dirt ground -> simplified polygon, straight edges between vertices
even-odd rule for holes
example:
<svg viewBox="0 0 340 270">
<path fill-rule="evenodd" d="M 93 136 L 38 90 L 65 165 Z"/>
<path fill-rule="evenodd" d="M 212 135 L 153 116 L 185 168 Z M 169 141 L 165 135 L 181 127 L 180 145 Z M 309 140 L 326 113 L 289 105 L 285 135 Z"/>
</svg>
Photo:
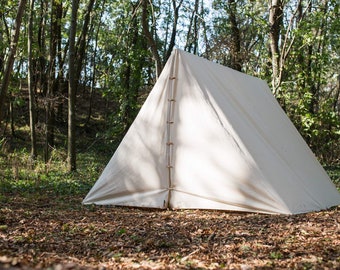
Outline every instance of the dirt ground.
<svg viewBox="0 0 340 270">
<path fill-rule="evenodd" d="M 169 211 L 116 207 L 85 207 L 80 204 L 80 198 L 66 198 L 62 200 L 48 199 L 41 201 L 28 200 L 15 197 L 6 202 L 2 201 L 0 205 L 0 269 L 51 269 L 55 270 L 72 269 L 241 269 L 340 269 L 340 207 L 326 211 L 291 216 L 277 215 L 269 215 L 215 211 L 189 210 Z"/>
</svg>

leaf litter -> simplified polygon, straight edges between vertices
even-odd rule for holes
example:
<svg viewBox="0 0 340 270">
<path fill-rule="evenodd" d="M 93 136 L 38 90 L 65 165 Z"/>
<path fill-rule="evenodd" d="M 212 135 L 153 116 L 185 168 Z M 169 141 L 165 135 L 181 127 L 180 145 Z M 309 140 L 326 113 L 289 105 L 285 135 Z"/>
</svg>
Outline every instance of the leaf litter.
<svg viewBox="0 0 340 270">
<path fill-rule="evenodd" d="M 79 197 L 61 200 L 49 199 L 54 203 L 45 202 L 38 204 L 16 197 L 0 205 L 0 269 L 50 269 L 54 270 L 71 269 L 241 269 L 340 269 L 340 206 L 326 211 L 289 216 L 285 215 L 269 215 L 208 210 L 161 210 L 117 207 L 81 206 Z"/>
</svg>

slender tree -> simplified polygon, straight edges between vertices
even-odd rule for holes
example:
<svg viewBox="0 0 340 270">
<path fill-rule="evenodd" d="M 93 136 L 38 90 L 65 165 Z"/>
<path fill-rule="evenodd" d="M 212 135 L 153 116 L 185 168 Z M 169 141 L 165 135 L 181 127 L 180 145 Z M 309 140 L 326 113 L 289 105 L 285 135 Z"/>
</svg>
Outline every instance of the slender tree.
<svg viewBox="0 0 340 270">
<path fill-rule="evenodd" d="M 197 54 L 198 44 L 198 38 L 199 22 L 198 18 L 199 14 L 198 10 L 199 8 L 199 0 L 195 0 L 194 9 L 192 10 L 190 20 L 189 27 L 186 40 L 185 50 L 194 53 L 192 54 Z"/>
<path fill-rule="evenodd" d="M 81 71 L 83 66 L 83 62 L 85 57 L 87 36 L 89 28 L 89 24 L 91 20 L 91 15 L 95 1 L 96 0 L 90 0 L 85 11 L 84 21 L 83 23 L 82 30 L 80 36 L 77 41 L 77 43 L 75 46 L 75 60 L 74 64 L 76 67 L 76 84 L 80 78 Z"/>
<path fill-rule="evenodd" d="M 70 28 L 69 37 L 69 63 L 68 61 L 69 69 L 69 76 L 68 99 L 68 167 L 69 171 L 76 171 L 76 149 L 75 142 L 76 144 L 75 131 L 75 115 L 76 113 L 75 108 L 77 85 L 77 71 L 75 63 L 76 57 L 76 48 L 75 43 L 77 24 L 77 16 L 79 3 L 78 0 L 72 0 L 72 8 Z"/>
<path fill-rule="evenodd" d="M 90 0 L 85 11 L 84 20 L 81 33 L 77 43 L 75 41 L 76 36 L 77 20 L 77 16 L 79 4 L 78 0 L 72 0 L 72 9 L 70 29 L 69 40 L 69 80 L 68 103 L 68 167 L 69 171 L 76 171 L 76 140 L 75 136 L 76 126 L 76 95 L 78 87 L 78 81 L 80 80 L 81 72 L 83 65 L 83 61 L 85 57 L 87 36 L 90 20 L 91 22 L 91 15 L 95 1 L 96 0 Z"/>
<path fill-rule="evenodd" d="M 92 23 L 93 31 L 94 36 L 89 37 L 89 39 L 93 38 L 94 45 L 93 52 L 91 58 L 91 67 L 92 65 L 91 72 L 91 81 L 90 90 L 89 105 L 87 117 L 85 124 L 88 124 L 91 118 L 92 112 L 93 98 L 96 86 L 97 66 L 97 55 L 98 49 L 99 35 L 102 24 L 102 20 L 101 19 L 103 15 L 105 9 L 104 8 L 106 1 L 103 1 L 102 4 L 101 9 L 101 13 L 100 11 L 98 22 L 96 26 L 94 24 L 92 19 Z M 88 44 L 90 43 L 88 39 Z"/>
<path fill-rule="evenodd" d="M 172 0 L 173 16 L 173 21 L 171 35 L 168 47 L 164 54 L 164 58 L 162 60 L 159 51 L 161 48 L 161 44 L 157 41 L 157 37 L 154 36 L 150 30 L 149 24 L 150 18 L 149 9 L 151 5 L 152 8 L 152 3 L 148 0 L 141 0 L 142 6 L 142 24 L 143 32 L 145 36 L 155 61 L 156 71 L 156 77 L 158 78 L 162 70 L 163 66 L 167 60 L 170 56 L 175 44 L 177 33 L 179 14 L 180 7 L 182 6 L 183 0 L 178 1 Z M 154 17 L 154 14 L 151 15 Z"/>
<path fill-rule="evenodd" d="M 161 58 L 158 51 L 158 45 L 149 28 L 149 13 L 148 9 L 149 5 L 149 0 L 141 0 L 142 2 L 142 25 L 144 34 L 149 45 L 155 62 L 156 70 L 156 77 L 158 78 L 162 70 L 163 66 Z"/>
<path fill-rule="evenodd" d="M 33 39 L 33 28 L 34 6 L 34 0 L 30 0 L 29 9 L 28 33 L 28 38 L 27 42 L 28 48 L 28 78 L 27 76 L 28 81 L 29 103 L 29 109 L 30 129 L 31 151 L 31 160 L 35 160 L 37 155 L 36 138 L 35 123 L 36 125 L 35 95 L 33 77 L 33 64 L 32 66 L 33 55 L 32 51 L 33 51 L 32 47 Z"/>
<path fill-rule="evenodd" d="M 228 0 L 228 8 L 229 18 L 231 30 L 231 42 L 230 46 L 231 62 L 231 68 L 235 69 L 236 70 L 241 71 L 242 67 L 241 58 L 240 56 L 241 52 L 241 38 L 237 20 L 236 18 L 237 8 L 237 2 L 234 0 Z"/>
<path fill-rule="evenodd" d="M 269 33 L 270 49 L 271 56 L 272 74 L 272 85 L 273 93 L 278 96 L 280 94 L 279 88 L 281 83 L 280 72 L 280 48 L 279 44 L 283 19 L 283 2 L 280 0 L 271 0 L 269 4 L 269 21 L 270 29 Z"/>
<path fill-rule="evenodd" d="M 20 0 L 18 6 L 17 14 L 16 17 L 14 27 L 12 34 L 11 43 L 8 57 L 7 62 L 5 66 L 4 73 L 0 90 L 0 124 L 2 120 L 2 113 L 4 109 L 4 104 L 8 89 L 12 70 L 16 52 L 18 45 L 19 36 L 20 32 L 20 28 L 26 4 L 26 0 Z"/>
<path fill-rule="evenodd" d="M 173 12 L 173 16 L 174 16 L 172 28 L 171 36 L 168 49 L 164 60 L 163 63 L 164 63 L 168 60 L 175 45 L 175 42 L 177 34 L 178 23 L 179 15 L 179 11 L 183 3 L 183 0 L 175 1 L 177 0 L 172 0 Z"/>
<path fill-rule="evenodd" d="M 50 16 L 51 20 L 50 27 L 49 55 L 48 56 L 49 62 L 49 66 L 47 76 L 48 77 L 47 84 L 47 90 L 45 98 L 45 102 L 46 106 L 45 111 L 45 162 L 48 163 L 49 157 L 50 147 L 54 145 L 54 139 L 55 117 L 55 107 L 57 84 L 56 72 L 57 56 L 58 25 L 57 8 L 58 3 L 54 0 L 51 0 L 51 7 Z"/>
</svg>

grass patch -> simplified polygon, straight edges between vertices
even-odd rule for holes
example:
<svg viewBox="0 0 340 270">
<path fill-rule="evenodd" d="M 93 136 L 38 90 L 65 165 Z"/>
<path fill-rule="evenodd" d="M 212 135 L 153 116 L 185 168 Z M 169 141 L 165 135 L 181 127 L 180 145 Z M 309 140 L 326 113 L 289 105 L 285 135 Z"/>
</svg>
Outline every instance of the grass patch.
<svg viewBox="0 0 340 270">
<path fill-rule="evenodd" d="M 78 171 L 71 173 L 67 172 L 66 155 L 62 150 L 52 152 L 50 161 L 46 164 L 40 158 L 32 164 L 27 151 L 20 151 L 20 153 L 13 153 L 7 156 L 0 156 L 0 201 L 10 201 L 11 198 L 20 197 L 30 201 L 36 201 L 47 200 L 52 198 L 56 199 L 65 200 L 65 198 L 81 198 L 86 195 L 97 179 L 106 164 L 108 158 L 104 156 L 100 157 L 96 156 L 93 152 L 78 154 Z"/>
</svg>

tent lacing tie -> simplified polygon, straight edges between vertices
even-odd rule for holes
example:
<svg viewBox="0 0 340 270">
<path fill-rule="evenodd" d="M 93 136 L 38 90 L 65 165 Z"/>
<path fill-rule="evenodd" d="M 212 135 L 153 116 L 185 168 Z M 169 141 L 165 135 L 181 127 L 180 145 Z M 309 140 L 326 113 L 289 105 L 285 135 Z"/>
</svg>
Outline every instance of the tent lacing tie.
<svg viewBox="0 0 340 270">
<path fill-rule="evenodd" d="M 172 135 L 171 129 L 173 124 L 174 124 L 174 105 L 176 101 L 174 97 L 175 97 L 176 93 L 175 88 L 175 84 L 174 79 L 175 81 L 176 77 L 169 77 L 169 80 L 172 81 L 168 94 L 168 109 L 167 122 L 166 120 L 167 126 L 167 144 L 166 142 L 167 148 L 167 163 L 168 175 L 169 185 L 168 190 L 170 191 L 173 189 L 172 184 L 172 171 L 173 167 L 172 162 L 172 153 L 174 144 L 172 141 L 171 135 Z M 169 199 L 167 207 L 170 207 L 170 198 L 171 194 L 169 192 Z"/>
<path fill-rule="evenodd" d="M 166 134 L 166 165 L 168 173 L 168 200 L 166 204 L 169 209 L 171 207 L 170 203 L 171 199 L 171 192 L 173 189 L 172 177 L 173 171 L 173 153 L 174 149 L 173 136 L 176 134 L 172 134 L 173 132 L 175 117 L 175 105 L 176 99 L 175 101 L 177 90 L 177 84 L 178 60 L 178 51 L 176 51 L 171 64 L 171 68 L 170 73 L 169 80 L 167 84 L 167 95 L 168 103 L 166 123 L 166 129 L 167 127 Z"/>
</svg>

